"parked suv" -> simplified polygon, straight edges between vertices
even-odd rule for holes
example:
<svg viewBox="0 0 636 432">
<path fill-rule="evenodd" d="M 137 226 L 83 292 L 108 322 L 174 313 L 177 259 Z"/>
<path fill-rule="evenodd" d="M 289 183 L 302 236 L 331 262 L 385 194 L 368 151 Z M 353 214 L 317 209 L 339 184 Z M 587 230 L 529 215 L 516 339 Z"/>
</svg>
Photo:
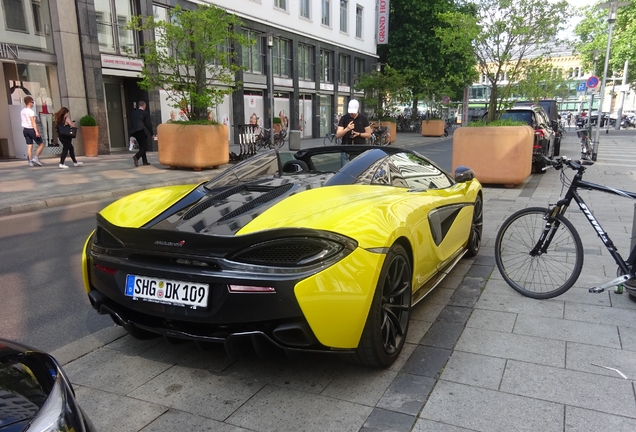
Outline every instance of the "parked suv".
<svg viewBox="0 0 636 432">
<path fill-rule="evenodd" d="M 536 103 L 529 101 L 517 101 L 514 106 L 533 106 L 538 105 L 543 108 L 549 120 L 548 125 L 551 126 L 555 134 L 554 147 L 553 153 L 557 157 L 560 153 L 560 147 L 562 135 L 562 129 L 560 121 L 560 116 L 558 112 L 558 105 L 556 100 L 550 99 L 543 99 L 545 100 L 540 100 Z"/>
<path fill-rule="evenodd" d="M 530 105 L 526 106 L 516 106 L 508 109 L 502 112 L 500 119 L 508 119 L 518 121 L 523 121 L 534 129 L 533 164 L 535 172 L 542 173 L 545 166 L 545 161 L 539 156 L 542 155 L 551 158 L 554 156 L 554 151 L 555 133 L 551 126 L 547 115 L 543 108 L 537 105 Z"/>
</svg>

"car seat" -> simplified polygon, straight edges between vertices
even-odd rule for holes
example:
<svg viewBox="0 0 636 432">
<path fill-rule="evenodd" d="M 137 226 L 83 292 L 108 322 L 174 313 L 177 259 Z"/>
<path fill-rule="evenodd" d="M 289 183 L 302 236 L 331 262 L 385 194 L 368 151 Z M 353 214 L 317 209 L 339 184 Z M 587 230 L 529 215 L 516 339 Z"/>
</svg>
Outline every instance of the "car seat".
<svg viewBox="0 0 636 432">
<path fill-rule="evenodd" d="M 296 173 L 305 171 L 309 171 L 309 169 L 307 165 L 304 161 L 300 160 L 292 160 L 285 162 L 282 169 L 284 173 Z"/>
</svg>

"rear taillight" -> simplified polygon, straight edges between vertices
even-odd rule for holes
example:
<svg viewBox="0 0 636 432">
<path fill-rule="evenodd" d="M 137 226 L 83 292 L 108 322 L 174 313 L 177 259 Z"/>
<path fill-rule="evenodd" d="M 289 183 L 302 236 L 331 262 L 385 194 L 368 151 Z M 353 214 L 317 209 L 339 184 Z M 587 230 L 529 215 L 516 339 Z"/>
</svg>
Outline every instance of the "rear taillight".
<svg viewBox="0 0 636 432">
<path fill-rule="evenodd" d="M 535 135 L 537 135 L 543 138 L 545 135 L 543 130 L 535 130 Z"/>
<path fill-rule="evenodd" d="M 115 275 L 117 271 L 118 270 L 98 264 L 94 266 L 96 269 L 111 275 Z"/>
</svg>

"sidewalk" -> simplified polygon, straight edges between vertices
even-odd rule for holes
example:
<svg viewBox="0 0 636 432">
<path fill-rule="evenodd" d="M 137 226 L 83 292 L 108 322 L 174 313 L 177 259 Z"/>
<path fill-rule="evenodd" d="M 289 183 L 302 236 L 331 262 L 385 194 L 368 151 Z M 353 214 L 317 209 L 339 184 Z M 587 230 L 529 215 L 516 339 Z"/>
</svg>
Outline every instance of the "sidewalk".
<svg viewBox="0 0 636 432">
<path fill-rule="evenodd" d="M 148 152 L 148 158 L 151 165 L 135 168 L 132 160 L 133 152 L 125 152 L 109 155 L 101 155 L 97 157 L 88 157 L 78 156 L 78 161 L 85 162 L 81 167 L 74 167 L 69 157 L 65 163 L 71 167 L 65 170 L 58 169 L 59 155 L 48 157 L 41 157 L 44 167 L 29 167 L 25 160 L 0 160 L 0 215 L 14 214 L 86 201 L 113 199 L 147 188 L 179 184 L 200 183 L 217 175 L 230 165 L 221 166 L 217 169 L 205 169 L 199 172 L 185 169 L 172 170 L 159 164 L 157 152 Z M 407 146 L 440 140 L 445 138 L 424 137 L 414 133 L 402 133 L 396 145 Z M 301 140 L 301 148 L 305 148 L 323 145 L 323 138 Z M 239 146 L 231 146 L 230 150 L 239 154 Z M 288 149 L 287 143 L 283 149 Z"/>
<path fill-rule="evenodd" d="M 615 264 L 579 210 L 571 207 L 567 215 L 577 228 L 585 247 L 584 269 L 576 285 L 561 297 L 543 301 L 522 297 L 504 283 L 494 263 L 494 240 L 500 224 L 513 212 L 526 206 L 543 206 L 556 201 L 561 191 L 559 173 L 551 169 L 544 174 L 535 174 L 514 188 L 485 186 L 483 249 L 475 259 L 465 260 L 428 296 L 413 309 L 407 343 L 398 361 L 389 369 L 371 369 L 345 363 L 334 356 L 310 354 L 293 361 L 281 356 L 263 361 L 255 356 L 233 362 L 221 348 L 201 352 L 193 342 L 175 346 L 161 339 L 137 341 L 115 325 L 51 353 L 62 362 L 76 390 L 78 399 L 99 430 L 126 431 L 340 431 L 415 431 L 419 432 L 502 431 L 625 431 L 636 431 L 636 302 L 623 293 L 588 294 L 587 288 L 615 277 Z M 586 180 L 636 191 L 636 132 L 601 134 L 598 161 L 586 171 Z M 584 191 L 580 192 L 625 257 L 629 243 L 635 203 L 623 198 Z M 140 176 L 143 168 L 153 173 L 153 183 L 197 176 L 191 172 L 171 171 L 154 166 L 132 169 L 131 156 L 108 156 L 109 166 L 100 170 L 105 178 L 121 181 L 118 176 L 133 172 L 123 181 L 146 181 Z M 7 169 L 15 182 L 40 180 L 27 166 Z M 573 129 L 563 143 L 561 153 L 577 158 L 580 150 Z M 48 178 L 57 182 L 75 168 L 59 170 L 56 163 Z M 5 163 L 0 163 L 1 184 L 5 184 Z M 71 183 L 79 193 L 85 183 Z M 624 379 L 610 367 L 619 370 L 629 378 Z M 21 178 L 16 171 L 30 173 Z M 98 186 L 87 182 L 91 191 Z"/>
</svg>

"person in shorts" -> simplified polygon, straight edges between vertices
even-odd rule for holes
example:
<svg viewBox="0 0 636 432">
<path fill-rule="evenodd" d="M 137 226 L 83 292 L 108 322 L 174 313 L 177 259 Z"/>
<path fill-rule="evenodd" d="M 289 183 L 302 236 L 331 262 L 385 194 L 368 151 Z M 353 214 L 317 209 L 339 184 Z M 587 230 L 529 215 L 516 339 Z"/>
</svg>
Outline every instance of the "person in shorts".
<svg viewBox="0 0 636 432">
<path fill-rule="evenodd" d="M 23 128 L 23 135 L 25 139 L 27 147 L 27 155 L 29 166 L 35 166 L 33 165 L 43 166 L 38 157 L 43 152 L 44 144 L 37 126 L 35 117 L 35 113 L 33 109 L 34 99 L 30 96 L 25 96 L 24 101 L 26 107 L 21 112 L 21 124 Z M 31 157 L 33 153 L 32 149 L 34 141 L 38 146 L 35 156 Z"/>
</svg>

